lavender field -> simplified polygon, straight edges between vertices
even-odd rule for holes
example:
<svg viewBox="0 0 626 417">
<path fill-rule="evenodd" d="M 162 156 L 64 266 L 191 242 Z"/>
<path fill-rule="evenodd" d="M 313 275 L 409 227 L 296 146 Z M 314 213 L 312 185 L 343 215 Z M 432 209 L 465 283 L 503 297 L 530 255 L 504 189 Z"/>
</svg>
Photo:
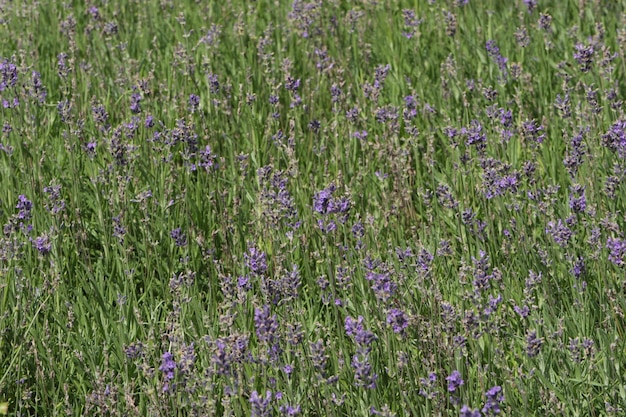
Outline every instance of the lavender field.
<svg viewBox="0 0 626 417">
<path fill-rule="evenodd" d="M 278 1 L 0 0 L 0 416 L 626 416 L 626 106 L 626 4 L 620 1 L 586 0 L 344 0 Z"/>
</svg>

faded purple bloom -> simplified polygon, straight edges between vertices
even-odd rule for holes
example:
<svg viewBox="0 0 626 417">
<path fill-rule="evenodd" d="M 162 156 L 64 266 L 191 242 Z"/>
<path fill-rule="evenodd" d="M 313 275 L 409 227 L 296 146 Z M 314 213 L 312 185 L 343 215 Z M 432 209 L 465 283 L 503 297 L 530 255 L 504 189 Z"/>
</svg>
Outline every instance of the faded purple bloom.
<svg viewBox="0 0 626 417">
<path fill-rule="evenodd" d="M 318 133 L 321 127 L 321 124 L 319 120 L 312 120 L 308 125 L 309 129 L 311 129 L 314 133 Z"/>
<path fill-rule="evenodd" d="M 420 395 L 428 399 L 434 399 L 438 395 L 437 386 L 437 375 L 434 371 L 428 374 L 428 378 L 419 378 L 420 383 L 420 387 L 419 394 Z"/>
<path fill-rule="evenodd" d="M 170 237 L 175 240 L 175 245 L 178 247 L 183 247 L 187 245 L 187 238 L 186 234 L 182 232 L 181 228 L 175 228 L 177 229 L 173 229 L 170 233 Z"/>
<path fill-rule="evenodd" d="M 124 238 L 126 233 L 126 230 L 122 223 L 121 216 L 116 216 L 112 218 L 113 222 L 113 236 L 117 238 L 118 238 L 119 242 L 122 243 L 124 242 Z"/>
<path fill-rule="evenodd" d="M 444 207 L 450 209 L 456 209 L 458 206 L 458 202 L 455 198 L 449 186 L 445 184 L 440 184 L 437 188 L 436 193 L 439 204 Z"/>
<path fill-rule="evenodd" d="M 184 344 L 181 348 L 181 353 L 179 361 L 177 365 L 178 369 L 181 374 L 192 374 L 194 365 L 196 358 L 194 343 L 189 344 Z"/>
<path fill-rule="evenodd" d="M 376 389 L 376 382 L 378 375 L 373 372 L 372 366 L 369 360 L 369 356 L 361 352 L 354 355 L 352 359 L 351 365 L 355 371 L 355 382 L 357 386 L 363 386 L 368 389 Z"/>
<path fill-rule="evenodd" d="M 340 99 L 342 94 L 342 90 L 335 84 L 334 83 L 331 87 L 330 91 L 331 95 L 331 100 L 333 103 L 337 103 Z"/>
<path fill-rule="evenodd" d="M 309 345 L 310 353 L 309 358 L 311 361 L 316 372 L 320 374 L 322 377 L 326 377 L 326 368 L 329 357 L 326 353 L 326 349 L 323 339 L 319 339 L 315 342 L 310 342 Z"/>
<path fill-rule="evenodd" d="M 448 384 L 447 390 L 451 393 L 455 392 L 460 386 L 464 385 L 464 382 L 459 371 L 455 370 L 447 377 L 446 376 L 446 380 Z"/>
<path fill-rule="evenodd" d="M 139 342 L 137 342 L 129 345 L 125 347 L 124 351 L 127 358 L 131 360 L 133 360 L 143 356 L 144 354 L 144 347 L 143 343 Z"/>
<path fill-rule="evenodd" d="M 371 287 L 377 299 L 385 303 L 393 296 L 397 289 L 397 285 L 392 279 L 390 273 L 386 272 L 380 273 L 376 273 L 372 271 L 368 271 L 366 275 L 366 279 L 371 282 Z"/>
<path fill-rule="evenodd" d="M 61 119 L 64 123 L 68 123 L 70 116 L 72 107 L 70 102 L 68 100 L 64 100 L 57 103 L 57 111 Z"/>
<path fill-rule="evenodd" d="M 404 25 L 406 30 L 402 33 L 407 39 L 411 39 L 416 33 L 416 28 L 421 24 L 422 20 L 417 18 L 414 11 L 410 9 L 404 9 L 402 12 L 404 19 Z"/>
<path fill-rule="evenodd" d="M 571 209 L 575 212 L 584 212 L 586 208 L 585 188 L 578 184 L 576 184 L 570 187 L 571 194 L 569 196 L 569 205 Z"/>
<path fill-rule="evenodd" d="M 97 142 L 93 141 L 89 142 L 85 145 L 85 150 L 89 156 L 91 158 L 92 158 L 96 156 Z"/>
<path fill-rule="evenodd" d="M 209 84 L 209 89 L 210 93 L 215 95 L 219 93 L 220 89 L 220 84 L 218 78 L 219 77 L 215 74 L 211 73 L 207 75 L 207 77 Z"/>
<path fill-rule="evenodd" d="M 357 121 L 358 121 L 359 111 L 358 107 L 355 106 L 346 111 L 346 119 L 351 122 L 354 123 Z"/>
<path fill-rule="evenodd" d="M 266 391 L 265 397 L 260 396 L 255 389 L 251 394 L 249 399 L 251 406 L 251 417 L 269 417 L 272 415 L 271 402 L 272 398 L 272 394 L 270 390 Z"/>
<path fill-rule="evenodd" d="M 524 0 L 524 4 L 527 6 L 528 12 L 528 13 L 532 13 L 532 11 L 536 9 L 538 4 L 537 1 L 538 0 Z"/>
<path fill-rule="evenodd" d="M 192 113 L 196 112 L 198 110 L 200 102 L 200 97 L 194 94 L 191 94 L 189 97 L 189 106 Z"/>
<path fill-rule="evenodd" d="M 94 105 L 92 108 L 92 114 L 95 122 L 102 128 L 106 128 L 109 117 L 109 115 L 106 110 L 104 106 L 100 105 Z"/>
<path fill-rule="evenodd" d="M 294 406 L 287 404 L 283 405 L 282 404 L 279 408 L 280 413 L 283 415 L 291 417 L 293 416 L 297 416 L 301 413 L 301 409 L 300 405 L 296 405 Z"/>
<path fill-rule="evenodd" d="M 276 315 L 271 315 L 270 306 L 266 305 L 261 309 L 255 307 L 254 318 L 256 334 L 260 342 L 264 342 L 271 343 L 275 342 L 278 337 L 278 330 L 279 324 Z"/>
<path fill-rule="evenodd" d="M 472 409 L 468 406 L 464 404 L 460 410 L 460 412 L 459 417 L 481 417 L 481 412 L 477 409 Z"/>
<path fill-rule="evenodd" d="M 576 279 L 580 279 L 581 276 L 585 273 L 586 269 L 585 263 L 583 258 L 579 257 L 574 263 L 574 264 L 570 272 Z"/>
<path fill-rule="evenodd" d="M 521 132 L 525 142 L 535 147 L 543 143 L 545 138 L 544 129 L 543 125 L 539 125 L 534 119 L 532 120 L 523 122 Z"/>
<path fill-rule="evenodd" d="M 41 80 L 41 74 L 36 71 L 32 71 L 31 75 L 31 79 L 32 87 L 31 96 L 37 99 L 40 104 L 44 103 L 47 96 L 47 92 Z"/>
<path fill-rule="evenodd" d="M 347 316 L 345 320 L 345 328 L 347 335 L 353 337 L 355 342 L 361 347 L 369 347 L 373 341 L 377 340 L 377 337 L 371 332 L 365 329 L 363 325 L 363 317 L 359 316 L 356 320 L 349 316 Z"/>
<path fill-rule="evenodd" d="M 44 193 L 46 193 L 48 197 L 48 203 L 46 203 L 46 209 L 53 214 L 57 214 L 61 212 L 65 207 L 65 201 L 61 197 L 61 185 L 51 185 L 44 188 Z"/>
<path fill-rule="evenodd" d="M 541 13 L 538 21 L 538 25 L 540 29 L 545 31 L 546 32 L 550 33 L 551 31 L 552 16 L 548 14 Z"/>
<path fill-rule="evenodd" d="M 109 36 L 110 36 L 114 35 L 118 33 L 118 26 L 116 22 L 110 21 L 111 22 L 106 22 L 104 26 L 104 33 Z"/>
<path fill-rule="evenodd" d="M 267 265 L 266 254 L 253 246 L 248 246 L 248 252 L 244 254 L 246 265 L 255 275 L 261 275 L 266 272 L 268 267 Z"/>
<path fill-rule="evenodd" d="M 571 102 L 569 92 L 563 96 L 557 94 L 554 105 L 555 107 L 563 118 L 568 118 L 572 116 L 571 109 Z"/>
<path fill-rule="evenodd" d="M 583 72 L 587 72 L 590 70 L 593 59 L 594 49 L 593 45 L 584 45 L 581 43 L 577 43 L 575 46 L 574 59 L 578 62 L 580 71 Z"/>
<path fill-rule="evenodd" d="M 543 338 L 537 337 L 537 332 L 534 330 L 529 332 L 526 338 L 526 345 L 527 343 L 526 349 L 527 355 L 532 358 L 538 355 L 540 351 L 543 344 Z"/>
<path fill-rule="evenodd" d="M 529 316 L 530 312 L 529 306 L 525 305 L 522 307 L 515 305 L 513 309 L 521 318 L 526 318 Z"/>
<path fill-rule="evenodd" d="M 501 72 L 503 77 L 506 78 L 507 76 L 507 66 L 508 58 L 503 57 L 500 52 L 499 48 L 496 44 L 494 40 L 487 41 L 485 46 L 489 56 L 491 57 L 498 66 Z"/>
<path fill-rule="evenodd" d="M 483 128 L 479 121 L 474 119 L 471 122 L 469 127 L 464 127 L 461 129 L 461 133 L 466 136 L 466 144 L 469 146 L 474 146 L 480 151 L 485 149 L 487 140 L 486 134 L 483 132 Z"/>
<path fill-rule="evenodd" d="M 206 145 L 206 147 L 198 152 L 199 160 L 197 165 L 202 168 L 204 168 L 207 172 L 218 167 L 216 162 L 217 156 L 212 151 L 210 145 Z"/>
<path fill-rule="evenodd" d="M 20 220 L 27 221 L 31 219 L 32 202 L 27 199 L 25 195 L 18 195 L 18 202 L 16 207 L 19 211 L 16 217 Z"/>
<path fill-rule="evenodd" d="M 63 52 L 57 55 L 57 57 L 58 75 L 62 78 L 66 78 L 69 73 L 72 69 L 68 67 L 67 62 L 68 55 Z"/>
<path fill-rule="evenodd" d="M 139 89 L 135 86 L 133 86 L 133 93 L 131 94 L 130 103 L 131 101 L 130 108 L 131 112 L 135 113 L 139 113 L 142 111 L 141 108 L 140 102 L 142 101 L 142 97 L 140 93 L 139 94 Z"/>
<path fill-rule="evenodd" d="M 93 6 L 88 9 L 88 11 L 89 13 L 94 20 L 99 20 L 100 18 L 99 9 L 95 6 Z"/>
<path fill-rule="evenodd" d="M 403 334 L 405 330 L 409 325 L 408 316 L 402 310 L 396 309 L 392 309 L 388 312 L 386 321 L 388 325 L 392 327 L 394 333 Z"/>
<path fill-rule="evenodd" d="M 610 252 L 608 258 L 611 262 L 620 267 L 625 265 L 624 256 L 626 253 L 626 241 L 618 238 L 609 237 L 606 246 Z"/>
<path fill-rule="evenodd" d="M 562 220 L 558 219 L 556 223 L 552 221 L 549 222 L 545 231 L 549 235 L 550 235 L 559 246 L 564 247 L 568 244 L 572 236 L 572 232 Z"/>
<path fill-rule="evenodd" d="M 10 62 L 6 59 L 3 59 L 0 63 L 0 92 L 12 87 L 16 86 L 18 79 L 18 74 L 17 67 L 14 63 Z"/>
</svg>

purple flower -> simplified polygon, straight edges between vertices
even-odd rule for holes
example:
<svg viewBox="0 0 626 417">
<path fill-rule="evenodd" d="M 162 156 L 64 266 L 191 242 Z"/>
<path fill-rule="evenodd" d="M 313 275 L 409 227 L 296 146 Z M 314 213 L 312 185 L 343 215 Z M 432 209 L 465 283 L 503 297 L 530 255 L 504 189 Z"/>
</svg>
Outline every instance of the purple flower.
<svg viewBox="0 0 626 417">
<path fill-rule="evenodd" d="M 481 412 L 477 409 L 472 409 L 468 406 L 467 405 L 463 405 L 460 411 L 459 417 L 481 417 Z"/>
<path fill-rule="evenodd" d="M 290 417 L 299 415 L 301 413 L 301 409 L 300 405 L 292 406 L 288 404 L 285 404 L 280 406 L 279 410 L 281 414 L 285 415 Z"/>
<path fill-rule="evenodd" d="M 461 133 L 466 136 L 466 144 L 469 146 L 475 146 L 479 150 L 484 150 L 486 146 L 487 139 L 486 135 L 483 131 L 483 127 L 478 120 L 472 120 L 469 127 L 464 127 L 461 129 Z"/>
<path fill-rule="evenodd" d="M 210 93 L 215 95 L 215 94 L 219 93 L 220 89 L 220 85 L 217 74 L 210 73 L 207 77 L 209 84 L 209 89 Z"/>
<path fill-rule="evenodd" d="M 47 96 L 47 92 L 41 80 L 41 74 L 36 71 L 32 71 L 31 75 L 32 89 L 30 93 L 32 97 L 36 98 L 40 104 L 44 103 Z"/>
<path fill-rule="evenodd" d="M 539 125 L 534 119 L 527 121 L 523 122 L 521 131 L 524 141 L 535 147 L 539 145 L 543 142 L 545 138 L 544 129 L 543 125 Z"/>
<path fill-rule="evenodd" d="M 267 390 L 265 396 L 265 397 L 260 396 L 255 389 L 251 394 L 249 399 L 251 406 L 251 417 L 268 417 L 272 415 L 270 404 L 271 406 L 272 395 L 271 391 Z"/>
<path fill-rule="evenodd" d="M 309 358 L 311 361 L 316 372 L 320 374 L 322 377 L 326 377 L 326 368 L 329 357 L 326 353 L 326 350 L 323 339 L 319 339 L 315 342 L 309 342 L 310 353 Z"/>
<path fill-rule="evenodd" d="M 585 190 L 583 186 L 577 184 L 571 187 L 570 186 L 571 193 L 569 196 L 569 205 L 571 209 L 575 212 L 584 212 L 586 208 L 586 201 Z"/>
<path fill-rule="evenodd" d="M 360 352 L 353 356 L 351 364 L 355 372 L 356 386 L 363 386 L 369 389 L 376 389 L 376 382 L 378 375 L 373 372 L 372 366 L 369 361 L 369 357 L 366 353 Z"/>
<path fill-rule="evenodd" d="M 327 215 L 332 213 L 341 214 L 347 214 L 351 207 L 351 201 L 347 198 L 344 197 L 340 198 L 334 198 L 333 194 L 336 190 L 336 186 L 332 184 L 327 187 L 327 188 L 320 191 L 315 194 L 313 200 L 313 208 L 315 212 L 323 215 Z"/>
<path fill-rule="evenodd" d="M 527 6 L 528 12 L 528 13 L 532 13 L 533 10 L 536 9 L 537 5 L 537 0 L 524 0 L 524 4 Z"/>
<path fill-rule="evenodd" d="M 85 150 L 89 156 L 91 158 L 95 157 L 96 153 L 97 146 L 97 142 L 93 141 L 92 142 L 88 142 L 85 146 Z"/>
<path fill-rule="evenodd" d="M 521 318 L 525 318 L 529 316 L 530 312 L 529 306 L 525 305 L 522 307 L 515 305 L 513 309 Z"/>
<path fill-rule="evenodd" d="M 19 210 L 17 218 L 21 220 L 27 221 L 31 219 L 32 202 L 27 199 L 25 195 L 18 195 L 18 202 L 16 206 Z"/>
<path fill-rule="evenodd" d="M 541 13 L 538 22 L 538 27 L 542 30 L 549 33 L 551 30 L 552 16 L 548 14 Z"/>
<path fill-rule="evenodd" d="M 94 20 L 99 20 L 100 18 L 99 9 L 95 6 L 91 6 L 88 11 L 91 15 Z"/>
<path fill-rule="evenodd" d="M 18 75 L 17 66 L 4 58 L 0 63 L 0 92 L 12 87 L 16 86 L 18 79 Z"/>
<path fill-rule="evenodd" d="M 41 235 L 43 236 L 39 236 L 33 240 L 34 239 L 31 239 L 32 245 L 37 249 L 40 254 L 44 255 L 48 254 L 51 250 L 52 246 L 47 235 Z"/>
<path fill-rule="evenodd" d="M 556 223 L 552 221 L 549 222 L 546 230 L 546 234 L 550 235 L 559 246 L 564 247 L 567 245 L 572 235 L 572 232 L 562 220 L 558 219 Z"/>
<path fill-rule="evenodd" d="M 262 309 L 255 308 L 254 316 L 254 320 L 256 332 L 259 341 L 271 343 L 277 340 L 279 324 L 276 315 L 271 315 L 271 313 L 269 305 L 264 305 Z"/>
<path fill-rule="evenodd" d="M 216 164 L 217 155 L 214 154 L 210 146 L 206 144 L 206 147 L 198 152 L 199 158 L 198 166 L 205 169 L 207 172 L 213 169 L 218 167 L 217 162 Z"/>
<path fill-rule="evenodd" d="M 455 370 L 447 377 L 446 376 L 446 380 L 448 383 L 448 392 L 452 393 L 456 391 L 460 386 L 464 385 L 464 382 L 459 371 Z"/>
<path fill-rule="evenodd" d="M 253 246 L 249 246 L 248 251 L 244 256 L 246 262 L 246 266 L 256 275 L 261 275 L 266 272 L 268 267 L 265 253 L 257 249 Z"/>
<path fill-rule="evenodd" d="M 585 273 L 586 269 L 585 263 L 583 258 L 579 257 L 575 262 L 571 270 L 570 271 L 575 278 L 578 279 Z"/>
<path fill-rule="evenodd" d="M 437 386 L 437 375 L 434 371 L 428 374 L 428 378 L 419 378 L 420 386 L 419 395 L 420 395 L 428 399 L 434 399 L 438 395 Z"/>
<path fill-rule="evenodd" d="M 133 360 L 143 356 L 144 352 L 144 347 L 143 343 L 139 342 L 137 342 L 129 345 L 125 347 L 124 351 L 127 358 L 131 360 Z"/>
<path fill-rule="evenodd" d="M 285 88 L 293 93 L 297 91 L 300 86 L 300 79 L 295 79 L 290 76 L 288 76 L 286 81 L 285 84 Z"/>
<path fill-rule="evenodd" d="M 622 240 L 618 238 L 614 238 L 610 237 L 607 241 L 606 247 L 608 248 L 610 252 L 608 258 L 611 262 L 618 266 L 624 266 L 624 256 L 626 253 L 626 240 Z"/>
<path fill-rule="evenodd" d="M 189 106 L 191 110 L 192 114 L 193 113 L 198 110 L 198 109 L 200 102 L 200 97 L 194 94 L 191 94 L 189 97 Z"/>
<path fill-rule="evenodd" d="M 372 271 L 368 271 L 366 275 L 366 279 L 372 282 L 371 286 L 377 299 L 383 302 L 387 302 L 396 291 L 397 289 L 397 285 L 392 279 L 390 273 L 386 272 L 382 273 L 376 273 Z"/>
<path fill-rule="evenodd" d="M 331 87 L 330 91 L 331 95 L 331 100 L 333 103 L 337 103 L 340 99 L 342 92 L 342 90 L 335 84 L 334 83 Z"/>
<path fill-rule="evenodd" d="M 488 390 L 485 394 L 486 402 L 482 410 L 485 416 L 494 416 L 500 413 L 501 409 L 499 408 L 504 401 L 504 397 L 501 386 L 494 386 Z"/>
<path fill-rule="evenodd" d="M 140 103 L 142 99 L 141 94 L 139 94 L 137 86 L 133 86 L 133 92 L 131 95 L 130 102 L 131 100 L 130 108 L 131 112 L 135 113 L 139 113 L 141 112 L 141 108 Z"/>
<path fill-rule="evenodd" d="M 593 59 L 594 49 L 593 45 L 584 45 L 581 43 L 577 43 L 575 46 L 574 59 L 578 62 L 580 71 L 583 72 L 587 72 L 590 70 Z"/>
<path fill-rule="evenodd" d="M 168 381 L 174 378 L 176 367 L 177 367 L 172 354 L 169 352 L 165 352 L 162 356 L 162 362 L 159 370 L 164 373 L 165 380 Z"/>
<path fill-rule="evenodd" d="M 503 76 L 506 77 L 507 75 L 507 69 L 506 65 L 508 61 L 508 58 L 503 57 L 500 53 L 499 47 L 496 44 L 494 40 L 490 40 L 486 42 L 486 49 L 489 55 L 494 61 L 498 66 Z"/>
<path fill-rule="evenodd" d="M 409 325 L 408 316 L 402 310 L 396 309 L 391 309 L 387 315 L 387 319 L 386 320 L 387 324 L 393 328 L 394 333 L 398 333 L 403 334 L 405 330 Z"/>
<path fill-rule="evenodd" d="M 332 212 L 332 195 L 336 188 L 332 183 L 328 188 L 322 190 L 316 193 L 314 197 L 313 207 L 316 212 L 320 214 L 326 214 Z"/>
<path fill-rule="evenodd" d="M 527 347 L 526 348 L 527 355 L 532 358 L 538 355 L 540 351 L 543 344 L 543 338 L 537 337 L 537 332 L 533 330 L 529 332 L 526 338 Z"/>
<path fill-rule="evenodd" d="M 355 342 L 361 347 L 369 347 L 373 341 L 374 341 L 378 338 L 373 333 L 365 329 L 363 325 L 363 317 L 359 316 L 356 320 L 349 316 L 347 316 L 345 320 L 345 328 L 347 335 L 353 337 Z"/>
<path fill-rule="evenodd" d="M 176 228 L 171 231 L 170 236 L 175 241 L 175 245 L 178 247 L 183 247 L 187 245 L 187 238 L 186 234 L 182 232 L 181 228 Z"/>
</svg>

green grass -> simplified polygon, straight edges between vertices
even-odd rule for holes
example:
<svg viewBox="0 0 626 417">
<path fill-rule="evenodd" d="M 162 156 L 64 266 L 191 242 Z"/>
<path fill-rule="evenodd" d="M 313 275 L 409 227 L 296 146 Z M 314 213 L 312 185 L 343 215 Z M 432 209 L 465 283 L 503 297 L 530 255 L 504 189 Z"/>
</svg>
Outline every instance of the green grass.
<svg viewBox="0 0 626 417">
<path fill-rule="evenodd" d="M 543 1 L 529 12 L 524 2 L 391 1 L 373 2 L 224 2 L 9 2 L 0 8 L 0 99 L 9 100 L 0 110 L 0 224 L 0 414 L 27 415 L 283 415 L 321 415 L 459 416 L 464 405 L 488 415 L 487 390 L 502 387 L 501 416 L 618 416 L 626 409 L 624 266 L 626 248 L 610 250 L 612 239 L 624 239 L 624 111 L 624 3 Z M 370 345 L 346 330 L 346 319 L 363 316 L 362 328 L 377 337 Z M 583 185 L 587 208 L 577 213 L 570 205 L 571 186 Z M 578 44 L 595 46 L 588 72 L 574 56 Z M 394 308 L 406 313 L 406 330 L 396 334 L 387 320 Z M 506 59 L 506 75 L 485 46 L 492 39 Z M 333 184 L 328 210 L 315 210 L 315 200 Z M 528 120 L 543 128 L 541 142 L 523 132 Z M 486 145 L 471 144 L 472 123 L 480 124 Z M 47 96 L 39 102 L 31 71 L 38 71 Z M 449 393 L 447 376 L 459 370 L 464 384 Z M 525 48 L 516 43 L 516 31 L 523 26 L 530 37 Z M 404 27 L 407 8 L 422 21 L 414 28 Z M 255 407 L 254 398 L 272 392 L 266 411 Z M 560 221 L 569 229 L 570 237 L 547 232 Z M 579 149 L 581 160 L 572 170 L 563 161 Z M 553 17 L 549 32 L 538 27 L 541 13 Z M 168 351 L 176 365 L 169 379 L 163 355 Z M 568 95 L 569 118 L 554 104 Z M 268 305 L 271 318 L 262 327 L 258 315 Z M 94 107 L 102 105 L 109 117 L 99 121 Z M 360 373 L 353 365 L 354 356 L 368 364 Z M 454 29 L 443 21 L 446 11 L 454 15 Z M 191 110 L 189 95 L 199 96 L 199 108 Z M 172 231 L 179 228 L 184 237 L 178 245 Z M 59 66 L 59 54 L 66 54 L 67 70 Z M 584 272 L 574 273 L 578 259 L 584 260 Z M 531 332 L 541 340 L 532 352 Z M 139 93 L 139 113 L 130 107 Z M 287 88 L 294 79 L 301 83 L 293 92 Z M 67 103 L 69 111 L 62 115 L 58 103 Z M 615 130 L 613 148 L 606 138 Z M 578 149 L 572 140 L 582 131 Z M 598 90 L 595 104 L 588 91 Z M 510 110 L 508 125 L 500 120 Z M 60 185 L 58 197 L 49 190 Z"/>
</svg>

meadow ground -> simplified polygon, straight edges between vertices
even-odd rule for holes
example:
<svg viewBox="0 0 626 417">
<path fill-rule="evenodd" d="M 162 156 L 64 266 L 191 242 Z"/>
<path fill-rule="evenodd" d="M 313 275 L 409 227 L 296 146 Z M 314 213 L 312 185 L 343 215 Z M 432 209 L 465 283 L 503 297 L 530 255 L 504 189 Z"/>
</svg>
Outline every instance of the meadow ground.
<svg viewBox="0 0 626 417">
<path fill-rule="evenodd" d="M 512 0 L 212 1 L 0 1 L 0 294 L 0 413 L 15 416 L 213 416 L 620 416 L 626 413 L 625 277 L 626 249 L 626 117 L 624 113 L 626 17 L 623 1 Z"/>
</svg>

